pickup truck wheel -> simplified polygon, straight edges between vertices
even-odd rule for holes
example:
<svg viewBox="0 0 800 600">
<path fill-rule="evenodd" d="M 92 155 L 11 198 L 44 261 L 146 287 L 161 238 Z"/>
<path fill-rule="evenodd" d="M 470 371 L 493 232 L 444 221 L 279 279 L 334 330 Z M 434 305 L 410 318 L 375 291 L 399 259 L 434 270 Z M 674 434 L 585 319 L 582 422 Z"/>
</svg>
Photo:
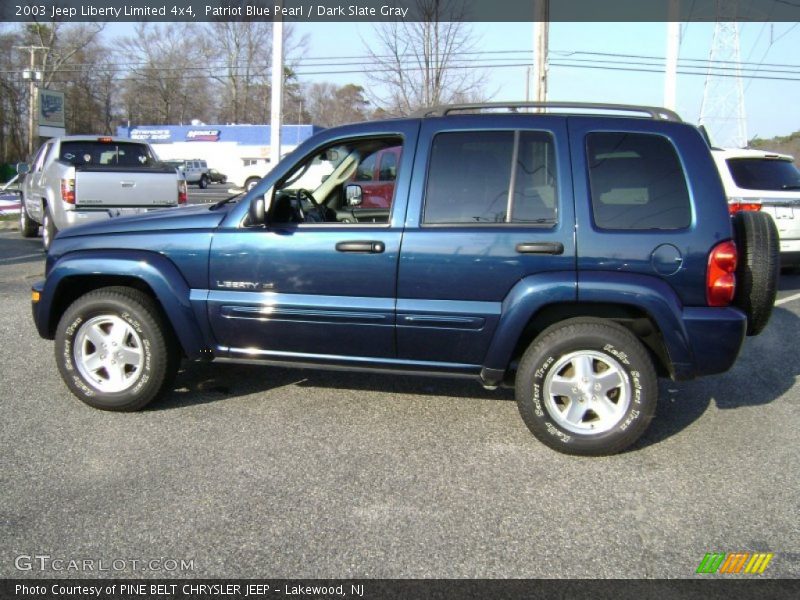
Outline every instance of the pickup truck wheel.
<svg viewBox="0 0 800 600">
<path fill-rule="evenodd" d="M 174 344 L 168 336 L 156 306 L 149 296 L 134 289 L 123 287 L 110 287 L 91 292 L 79 298 L 65 312 L 56 329 L 55 357 L 61 376 L 73 394 L 85 403 L 96 408 L 113 411 L 132 411 L 140 409 L 163 393 L 171 383 L 177 371 L 180 358 Z"/>
<path fill-rule="evenodd" d="M 209 181 L 207 176 L 203 175 L 200 179 L 199 184 L 198 184 L 201 189 L 205 189 L 209 186 Z"/>
<path fill-rule="evenodd" d="M 39 229 L 39 224 L 32 220 L 30 218 L 25 207 L 24 200 L 21 204 L 19 216 L 19 229 L 22 237 L 27 238 L 37 237 Z"/>
<path fill-rule="evenodd" d="M 54 238 L 58 232 L 58 229 L 55 224 L 48 208 L 45 207 L 44 212 L 42 228 L 42 241 L 45 252 L 48 252 Z"/>
<path fill-rule="evenodd" d="M 733 221 L 738 258 L 736 273 L 736 292 L 733 304 L 741 309 L 747 314 L 747 336 L 758 335 L 767 326 L 775 300 L 780 270 L 779 233 L 772 217 L 768 214 L 750 211 L 741 211 L 735 214 Z"/>
<path fill-rule="evenodd" d="M 521 416 L 532 433 L 547 446 L 567 454 L 599 456 L 620 452 L 638 439 L 648 426 L 655 412 L 658 392 L 656 373 L 651 358 L 642 343 L 628 330 L 614 323 L 591 319 L 572 319 L 548 328 L 532 343 L 523 356 L 516 375 L 516 398 Z"/>
</svg>

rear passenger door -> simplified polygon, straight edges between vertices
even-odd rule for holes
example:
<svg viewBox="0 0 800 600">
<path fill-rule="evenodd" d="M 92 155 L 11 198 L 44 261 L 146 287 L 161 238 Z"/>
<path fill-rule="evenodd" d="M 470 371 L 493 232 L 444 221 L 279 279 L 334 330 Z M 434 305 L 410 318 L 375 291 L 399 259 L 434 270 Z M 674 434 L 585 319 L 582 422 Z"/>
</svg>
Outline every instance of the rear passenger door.
<svg viewBox="0 0 800 600">
<path fill-rule="evenodd" d="M 482 363 L 503 308 L 503 302 L 513 287 L 527 277 L 556 272 L 575 277 L 574 209 L 565 118 L 512 115 L 471 115 L 424 119 L 421 127 L 399 267 L 397 302 L 397 332 L 398 358 L 475 365 Z"/>
<path fill-rule="evenodd" d="M 654 277 L 668 283 L 685 305 L 705 305 L 705 275 L 709 246 L 696 244 L 698 240 L 722 239 L 717 229 L 720 222 L 715 213 L 723 204 L 718 197 L 719 189 L 691 188 L 689 181 L 701 186 L 708 178 L 706 172 L 715 170 L 706 145 L 700 143 L 697 130 L 684 124 L 646 119 L 619 119 L 582 117 L 569 117 L 577 219 L 579 285 L 581 298 L 587 301 L 603 301 L 600 296 L 592 295 L 611 288 L 611 282 L 638 278 L 650 286 Z M 701 200 L 706 206 L 693 205 L 692 198 Z M 696 214 L 698 206 L 707 215 Z"/>
</svg>

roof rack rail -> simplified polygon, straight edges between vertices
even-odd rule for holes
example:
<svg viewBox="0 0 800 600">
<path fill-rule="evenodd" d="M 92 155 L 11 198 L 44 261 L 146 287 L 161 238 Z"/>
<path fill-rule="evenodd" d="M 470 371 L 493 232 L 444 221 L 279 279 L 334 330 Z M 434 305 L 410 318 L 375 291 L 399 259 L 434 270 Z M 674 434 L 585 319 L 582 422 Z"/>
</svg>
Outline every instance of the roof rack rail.
<svg viewBox="0 0 800 600">
<path fill-rule="evenodd" d="M 678 114 L 671 110 L 661 107 L 615 104 L 572 102 L 497 102 L 462 104 L 440 105 L 421 109 L 411 114 L 412 118 L 440 117 L 456 112 L 484 110 L 489 109 L 509 109 L 514 112 L 521 108 L 531 108 L 544 109 L 540 112 L 548 112 L 548 109 L 576 109 L 587 112 L 594 111 L 600 111 L 638 113 L 643 116 L 645 115 L 652 119 L 682 122 Z"/>
</svg>

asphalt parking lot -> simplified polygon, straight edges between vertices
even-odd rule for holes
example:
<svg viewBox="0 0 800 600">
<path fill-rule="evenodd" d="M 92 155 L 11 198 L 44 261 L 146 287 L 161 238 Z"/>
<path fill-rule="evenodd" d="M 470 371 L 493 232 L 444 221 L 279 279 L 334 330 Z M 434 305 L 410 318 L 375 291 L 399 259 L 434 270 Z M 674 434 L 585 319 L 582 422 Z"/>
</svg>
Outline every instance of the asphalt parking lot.
<svg viewBox="0 0 800 600">
<path fill-rule="evenodd" d="M 40 240 L 23 240 L 15 231 L 0 234 L 0 403 L 0 577 L 76 577 L 94 574 L 16 569 L 19 555 L 47 555 L 55 559 L 126 560 L 124 571 L 99 575 L 145 577 L 385 577 L 390 578 L 453 577 L 692 577 L 705 552 L 771 552 L 775 555 L 762 577 L 800 576 L 799 498 L 800 362 L 800 275 L 782 275 L 778 305 L 766 332 L 747 341 L 735 369 L 724 375 L 690 382 L 662 382 L 660 408 L 648 434 L 629 452 L 605 459 L 561 456 L 534 440 L 521 421 L 510 389 L 490 392 L 469 381 L 185 363 L 172 393 L 140 414 L 108 414 L 83 405 L 69 393 L 56 372 L 52 342 L 39 339 L 30 317 L 29 288 L 44 273 Z M 190 570 L 137 570 L 130 560 L 192 560 Z M 193 201 L 227 193 L 223 185 L 189 192 Z"/>
</svg>

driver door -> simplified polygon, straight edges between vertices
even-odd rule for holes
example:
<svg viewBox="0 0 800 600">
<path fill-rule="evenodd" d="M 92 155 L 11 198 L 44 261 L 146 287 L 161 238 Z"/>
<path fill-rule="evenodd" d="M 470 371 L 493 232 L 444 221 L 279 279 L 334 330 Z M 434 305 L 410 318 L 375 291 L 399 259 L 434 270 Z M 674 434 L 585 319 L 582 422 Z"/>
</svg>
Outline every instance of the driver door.
<svg viewBox="0 0 800 600">
<path fill-rule="evenodd" d="M 270 189 L 271 199 L 266 226 L 219 230 L 212 244 L 208 309 L 214 335 L 230 356 L 268 360 L 271 356 L 285 360 L 294 358 L 299 362 L 337 362 L 345 364 L 371 359 L 395 359 L 395 294 L 398 260 L 411 164 L 400 164 L 394 197 L 383 219 L 360 222 L 352 219 L 353 210 L 343 190 L 360 164 L 385 147 L 416 143 L 416 129 L 390 136 L 336 142 L 336 149 L 346 155 L 327 162 L 320 149 L 299 162 L 297 167 Z M 286 206 L 289 200 L 302 205 L 305 221 Z M 324 222 L 311 222 L 307 215 L 321 212 L 326 215 Z M 309 194 L 320 207 L 310 206 Z"/>
</svg>

